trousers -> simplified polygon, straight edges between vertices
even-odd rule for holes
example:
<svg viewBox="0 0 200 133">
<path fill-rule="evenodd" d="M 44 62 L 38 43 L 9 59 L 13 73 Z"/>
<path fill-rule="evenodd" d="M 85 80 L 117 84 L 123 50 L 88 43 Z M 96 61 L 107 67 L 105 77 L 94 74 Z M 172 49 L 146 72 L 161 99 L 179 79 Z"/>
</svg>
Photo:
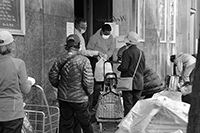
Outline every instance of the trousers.
<svg viewBox="0 0 200 133">
<path fill-rule="evenodd" d="M 123 102 L 124 110 L 124 116 L 126 116 L 131 109 L 136 103 L 140 98 L 141 100 L 141 95 L 142 91 L 138 90 L 133 90 L 131 91 L 122 91 Z"/>
<path fill-rule="evenodd" d="M 78 103 L 67 102 L 60 100 L 59 101 L 60 115 L 59 132 L 60 133 L 80 133 L 82 127 L 83 133 L 93 133 L 93 128 L 91 124 L 91 117 L 89 113 L 89 106 L 88 102 Z"/>
<path fill-rule="evenodd" d="M 0 133 L 21 133 L 21 131 L 23 123 L 23 118 L 19 118 L 19 119 L 12 120 L 10 121 L 0 122 Z"/>
</svg>

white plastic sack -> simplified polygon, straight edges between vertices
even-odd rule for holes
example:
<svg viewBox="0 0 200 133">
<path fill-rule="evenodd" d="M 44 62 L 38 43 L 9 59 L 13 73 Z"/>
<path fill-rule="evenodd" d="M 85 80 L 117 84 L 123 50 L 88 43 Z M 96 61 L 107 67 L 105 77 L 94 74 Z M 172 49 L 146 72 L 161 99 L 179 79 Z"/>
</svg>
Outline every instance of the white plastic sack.
<svg viewBox="0 0 200 133">
<path fill-rule="evenodd" d="M 174 76 L 170 76 L 169 87 L 169 91 L 177 91 L 179 86 L 179 76 L 178 76 L 172 75 Z"/>
<path fill-rule="evenodd" d="M 152 98 L 143 100 L 139 100 L 135 105 L 130 111 L 124 119 L 123 117 L 123 119 L 118 126 L 119 128 L 116 133 L 171 133 L 180 130 L 184 133 L 186 133 L 186 131 L 188 120 L 188 113 L 190 105 L 179 101 L 175 101 L 165 96 L 160 96 Z"/>
<path fill-rule="evenodd" d="M 112 73 L 113 72 L 111 63 L 110 62 L 106 62 L 104 65 L 104 62 L 107 61 L 103 58 L 99 58 L 101 59 L 96 63 L 95 68 L 94 77 L 96 81 L 104 81 L 104 78 L 105 74 L 111 72 Z M 104 66 L 105 64 L 105 68 Z"/>
<path fill-rule="evenodd" d="M 174 132 L 170 132 L 173 133 L 184 133 L 180 130 L 178 130 Z"/>
</svg>

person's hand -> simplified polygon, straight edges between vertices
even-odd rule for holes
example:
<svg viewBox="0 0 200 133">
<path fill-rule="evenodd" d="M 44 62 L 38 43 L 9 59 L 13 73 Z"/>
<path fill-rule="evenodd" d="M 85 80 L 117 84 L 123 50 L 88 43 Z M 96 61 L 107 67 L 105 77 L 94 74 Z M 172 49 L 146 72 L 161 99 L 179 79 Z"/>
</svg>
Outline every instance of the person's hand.
<svg viewBox="0 0 200 133">
<path fill-rule="evenodd" d="M 103 52 L 98 52 L 98 59 L 103 58 L 107 60 L 107 55 L 102 53 Z"/>
<path fill-rule="evenodd" d="M 98 51 L 98 55 L 99 57 L 103 57 L 105 55 L 103 53 Z"/>
<path fill-rule="evenodd" d="M 190 85 L 186 85 L 188 86 L 184 86 L 180 88 L 180 90 L 182 94 L 182 95 L 186 95 L 192 92 L 192 86 Z"/>
<path fill-rule="evenodd" d="M 31 85 L 31 86 L 35 84 L 35 79 L 31 77 L 28 77 L 28 81 Z"/>
</svg>

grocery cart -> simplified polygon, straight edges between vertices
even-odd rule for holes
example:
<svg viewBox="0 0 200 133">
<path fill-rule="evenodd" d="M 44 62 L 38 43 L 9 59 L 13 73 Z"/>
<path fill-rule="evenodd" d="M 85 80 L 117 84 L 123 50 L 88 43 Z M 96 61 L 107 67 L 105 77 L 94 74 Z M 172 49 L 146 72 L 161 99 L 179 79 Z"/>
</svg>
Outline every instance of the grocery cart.
<svg viewBox="0 0 200 133">
<path fill-rule="evenodd" d="M 42 87 L 38 85 L 34 85 L 35 88 L 38 88 L 41 93 L 42 97 L 42 98 L 44 101 L 44 105 L 30 104 L 26 104 L 24 108 L 25 108 L 26 117 L 30 124 L 32 131 L 31 133 L 58 133 L 59 119 L 59 108 L 55 106 L 49 106 L 47 101 L 46 96 Z M 24 131 L 25 133 L 27 132 L 25 131 Z"/>
<path fill-rule="evenodd" d="M 118 129 L 117 128 L 117 124 L 121 121 L 124 115 L 123 112 L 123 108 L 121 100 L 121 95 L 120 93 L 116 91 L 117 77 L 118 76 L 114 73 L 106 73 L 104 80 L 104 85 L 102 90 L 100 93 L 99 99 L 98 101 L 96 115 L 96 119 L 99 124 L 100 129 L 99 132 L 102 132 L 103 130 L 107 130 L 109 129 L 104 129 L 106 128 L 103 129 L 103 123 L 114 123 L 116 124 L 116 128 L 111 129 L 108 130 L 114 130 Z"/>
</svg>

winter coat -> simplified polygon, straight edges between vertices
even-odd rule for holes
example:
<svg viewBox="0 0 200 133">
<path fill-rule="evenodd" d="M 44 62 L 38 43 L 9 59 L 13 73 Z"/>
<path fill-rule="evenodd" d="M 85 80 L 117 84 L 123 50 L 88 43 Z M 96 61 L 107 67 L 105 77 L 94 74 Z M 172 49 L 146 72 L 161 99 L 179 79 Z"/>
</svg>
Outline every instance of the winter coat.
<svg viewBox="0 0 200 133">
<path fill-rule="evenodd" d="M 11 54 L 1 55 L 0 53 L 0 122 L 5 121 L 9 121 L 17 119 L 22 118 L 26 115 L 23 114 L 25 114 L 23 106 L 23 94 L 25 94 L 29 92 L 31 88 L 31 84 L 28 82 L 28 78 L 26 70 L 26 66 L 24 61 L 18 58 L 14 58 Z"/>
<path fill-rule="evenodd" d="M 136 66 L 139 59 L 140 54 L 140 50 L 142 55 L 137 70 L 135 74 L 134 80 L 132 88 L 134 90 L 143 90 L 144 81 L 143 76 L 144 78 L 145 63 L 145 59 L 144 52 L 139 49 L 138 49 L 136 45 L 131 45 L 130 47 L 123 52 L 122 57 L 122 61 L 118 69 L 121 73 L 121 77 L 132 77 L 136 67 Z"/>
<path fill-rule="evenodd" d="M 142 93 L 142 96 L 148 95 L 152 95 L 153 94 L 161 91 L 164 90 L 163 83 L 160 78 L 154 70 L 147 66 L 146 67 L 146 68 L 144 72 L 144 89 Z"/>
<path fill-rule="evenodd" d="M 88 100 L 88 96 L 92 94 L 93 92 L 94 80 L 91 66 L 90 62 L 88 58 L 82 55 L 78 54 L 73 54 L 65 53 L 57 58 L 49 72 L 49 80 L 52 85 L 53 86 L 57 88 L 58 88 L 58 99 L 61 100 L 68 102 L 80 103 L 89 101 Z"/>
</svg>

